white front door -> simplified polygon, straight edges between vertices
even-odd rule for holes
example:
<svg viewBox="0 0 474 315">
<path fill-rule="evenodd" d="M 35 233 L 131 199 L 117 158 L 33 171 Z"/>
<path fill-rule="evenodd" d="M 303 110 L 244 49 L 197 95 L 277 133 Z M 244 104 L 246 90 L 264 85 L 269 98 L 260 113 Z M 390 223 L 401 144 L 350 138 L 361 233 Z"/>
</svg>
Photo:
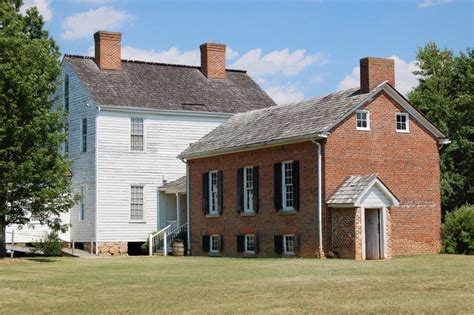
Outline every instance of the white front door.
<svg viewBox="0 0 474 315">
<path fill-rule="evenodd" d="M 366 259 L 382 259 L 381 250 L 381 228 L 380 209 L 365 209 L 365 241 L 366 255 Z"/>
</svg>

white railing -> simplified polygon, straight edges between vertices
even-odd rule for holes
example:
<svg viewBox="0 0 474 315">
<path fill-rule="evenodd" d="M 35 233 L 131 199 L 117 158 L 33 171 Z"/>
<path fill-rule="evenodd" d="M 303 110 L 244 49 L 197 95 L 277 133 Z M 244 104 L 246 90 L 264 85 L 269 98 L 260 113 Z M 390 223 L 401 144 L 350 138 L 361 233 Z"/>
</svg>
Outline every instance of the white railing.
<svg viewBox="0 0 474 315">
<path fill-rule="evenodd" d="M 170 246 L 173 240 L 182 232 L 187 230 L 187 223 L 175 228 L 176 222 L 171 224 L 170 224 L 161 230 L 153 234 L 150 234 L 149 239 L 149 255 L 152 256 L 154 252 L 157 252 L 162 247 L 164 256 L 167 256 L 168 252 L 168 246 Z"/>
<path fill-rule="evenodd" d="M 168 234 L 172 229 L 175 224 L 175 223 L 171 224 L 170 224 L 164 228 L 157 232 L 149 235 L 149 256 L 153 256 L 153 252 L 157 251 L 159 246 L 160 246 L 161 241 L 163 241 L 163 251 L 164 249 L 163 255 L 167 256 L 167 236 Z"/>
</svg>

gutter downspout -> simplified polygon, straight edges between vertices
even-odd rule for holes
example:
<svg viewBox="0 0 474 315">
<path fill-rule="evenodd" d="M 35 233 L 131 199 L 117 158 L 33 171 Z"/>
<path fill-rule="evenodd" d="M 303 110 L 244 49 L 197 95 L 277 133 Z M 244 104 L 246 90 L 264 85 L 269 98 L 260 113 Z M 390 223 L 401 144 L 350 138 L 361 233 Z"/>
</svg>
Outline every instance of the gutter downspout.
<svg viewBox="0 0 474 315">
<path fill-rule="evenodd" d="M 189 185 L 190 181 L 189 180 L 189 167 L 187 162 L 185 159 L 181 159 L 182 162 L 186 164 L 186 210 L 187 230 L 187 246 L 186 251 L 187 255 L 190 255 L 191 251 L 191 247 L 190 226 L 190 196 Z"/>
<path fill-rule="evenodd" d="M 322 236 L 323 236 L 322 229 L 322 170 L 321 166 L 322 162 L 321 163 L 322 157 L 322 148 L 320 143 L 313 139 L 310 141 L 315 144 L 317 147 L 318 162 L 317 166 L 318 170 L 318 230 L 319 236 L 318 234 L 319 242 L 319 257 L 322 258 L 324 257 L 323 245 Z"/>
</svg>

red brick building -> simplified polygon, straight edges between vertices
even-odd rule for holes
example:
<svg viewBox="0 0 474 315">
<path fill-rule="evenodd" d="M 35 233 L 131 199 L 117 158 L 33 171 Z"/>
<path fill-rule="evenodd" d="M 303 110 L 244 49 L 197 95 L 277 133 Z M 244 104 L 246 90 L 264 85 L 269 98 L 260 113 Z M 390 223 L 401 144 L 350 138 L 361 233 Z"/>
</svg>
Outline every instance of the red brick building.
<svg viewBox="0 0 474 315">
<path fill-rule="evenodd" d="M 191 254 L 196 255 L 248 256 L 278 256 L 293 255 L 311 257 L 321 257 L 327 255 L 359 259 L 384 259 L 398 254 L 437 253 L 440 245 L 440 190 L 439 147 L 450 142 L 443 133 L 418 111 L 396 90 L 393 59 L 363 58 L 361 62 L 361 88 L 337 92 L 298 103 L 271 107 L 236 115 L 186 149 L 180 156 L 188 165 L 188 192 Z"/>
</svg>

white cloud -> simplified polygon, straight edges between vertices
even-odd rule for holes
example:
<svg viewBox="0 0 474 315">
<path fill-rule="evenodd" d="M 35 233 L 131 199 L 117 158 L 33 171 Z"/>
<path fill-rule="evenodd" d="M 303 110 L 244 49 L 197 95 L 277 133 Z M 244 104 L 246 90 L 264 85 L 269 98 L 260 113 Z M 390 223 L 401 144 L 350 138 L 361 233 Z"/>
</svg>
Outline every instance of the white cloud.
<svg viewBox="0 0 474 315">
<path fill-rule="evenodd" d="M 20 13 L 25 14 L 26 14 L 27 9 L 31 8 L 32 7 L 36 7 L 41 15 L 42 15 L 45 22 L 49 22 L 52 18 L 53 16 L 53 12 L 50 6 L 50 0 L 25 0 L 23 4 L 20 8 Z"/>
<path fill-rule="evenodd" d="M 395 55 L 388 58 L 395 60 L 395 82 L 397 90 L 406 95 L 415 87 L 419 84 L 417 76 L 413 74 L 413 71 L 417 70 L 417 66 L 415 65 L 415 61 L 407 62 Z M 351 88 L 360 86 L 360 67 L 355 67 L 349 75 L 345 76 L 343 80 L 339 84 L 337 88 L 339 90 L 343 90 Z"/>
<path fill-rule="evenodd" d="M 301 49 L 290 52 L 288 48 L 286 48 L 280 51 L 276 50 L 264 55 L 263 56 L 261 48 L 256 48 L 251 50 L 235 61 L 231 66 L 234 68 L 246 69 L 251 75 L 260 75 L 281 73 L 288 76 L 296 75 L 309 66 L 319 62 L 324 62 L 324 57 L 320 54 L 314 54 L 310 55 L 306 53 L 306 50 Z"/>
<path fill-rule="evenodd" d="M 294 85 L 288 85 L 286 86 L 271 86 L 265 90 L 270 97 L 278 104 L 285 104 L 300 101 L 304 99 L 304 93 L 300 90 Z"/>
<path fill-rule="evenodd" d="M 453 2 L 453 0 L 422 0 L 418 5 L 419 8 L 426 8 L 439 5 L 448 4 Z"/>
<path fill-rule="evenodd" d="M 133 17 L 126 12 L 109 7 L 102 6 L 96 9 L 78 13 L 68 17 L 64 21 L 63 25 L 64 31 L 61 35 L 63 38 L 72 40 L 77 39 L 86 38 L 98 30 L 113 30 L 119 27 L 124 23 Z"/>
</svg>

